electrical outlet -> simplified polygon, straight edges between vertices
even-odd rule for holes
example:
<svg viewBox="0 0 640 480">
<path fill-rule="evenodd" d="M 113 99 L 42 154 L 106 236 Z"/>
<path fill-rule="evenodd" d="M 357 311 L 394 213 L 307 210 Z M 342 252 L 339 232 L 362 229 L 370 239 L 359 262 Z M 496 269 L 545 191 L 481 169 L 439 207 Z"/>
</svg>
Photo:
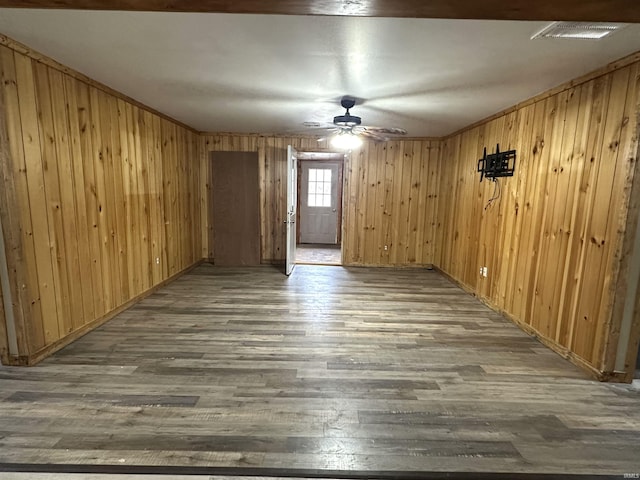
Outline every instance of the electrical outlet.
<svg viewBox="0 0 640 480">
<path fill-rule="evenodd" d="M 479 274 L 482 278 L 483 274 L 483 267 L 480 267 L 479 272 Z"/>
<path fill-rule="evenodd" d="M 158 264 L 160 264 L 160 260 L 158 256 L 156 259 L 156 264 L 160 265 Z"/>
<path fill-rule="evenodd" d="M 483 267 L 483 271 L 482 273 L 483 277 L 487 277 L 488 272 L 488 268 L 487 267 Z"/>
<path fill-rule="evenodd" d="M 388 246 L 386 245 L 384 245 L 384 251 L 388 251 Z"/>
</svg>

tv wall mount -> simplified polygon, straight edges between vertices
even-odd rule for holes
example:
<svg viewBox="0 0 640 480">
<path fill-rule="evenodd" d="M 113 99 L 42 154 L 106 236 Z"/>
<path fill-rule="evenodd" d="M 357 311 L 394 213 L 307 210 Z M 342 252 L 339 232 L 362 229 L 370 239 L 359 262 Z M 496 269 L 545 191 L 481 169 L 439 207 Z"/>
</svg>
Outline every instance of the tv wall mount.
<svg viewBox="0 0 640 480">
<path fill-rule="evenodd" d="M 483 158 L 478 160 L 478 164 L 477 171 L 481 173 L 480 182 L 486 177 L 495 181 L 496 178 L 513 176 L 515 170 L 516 160 L 516 150 L 512 150 L 501 152 L 499 144 L 496 144 L 496 152 L 488 155 L 486 147 L 484 149 Z"/>
</svg>

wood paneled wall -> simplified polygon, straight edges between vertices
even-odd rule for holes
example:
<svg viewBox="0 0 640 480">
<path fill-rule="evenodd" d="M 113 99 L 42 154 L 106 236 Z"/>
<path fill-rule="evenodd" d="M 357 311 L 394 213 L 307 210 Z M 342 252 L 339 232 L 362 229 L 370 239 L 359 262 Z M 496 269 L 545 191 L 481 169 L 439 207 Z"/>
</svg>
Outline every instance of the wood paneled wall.
<svg viewBox="0 0 640 480">
<path fill-rule="evenodd" d="M 352 154 L 346 173 L 343 246 L 347 263 L 357 265 L 399 265 L 431 265 L 433 261 L 437 204 L 437 173 L 439 153 L 439 140 L 404 140 L 382 143 L 366 142 L 362 148 Z"/>
<path fill-rule="evenodd" d="M 343 255 L 346 265 L 430 265 L 433 257 L 437 190 L 437 170 L 440 142 L 427 140 L 405 140 L 382 143 L 367 142 L 345 160 L 344 178 Z M 257 151 L 259 155 L 261 231 L 261 257 L 263 263 L 283 263 L 285 254 L 286 172 L 286 150 L 289 143 L 300 151 L 330 150 L 327 144 L 312 138 L 247 135 L 222 135 L 210 134 L 203 136 L 202 154 L 203 172 L 207 172 L 206 164 L 210 159 L 210 151 Z M 206 215 L 209 181 L 203 178 L 202 192 L 203 231 L 203 257 L 212 258 L 213 253 L 207 250 L 207 236 L 211 234 L 211 228 Z"/>
<path fill-rule="evenodd" d="M 11 277 L 11 296 L 19 343 L 18 356 L 9 358 L 4 337 L 3 362 L 31 363 L 44 353 L 54 349 L 164 281 L 199 261 L 201 257 L 199 135 L 195 133 L 69 73 L 6 46 L 0 46 L 1 94 L 0 108 L 4 131 L 1 164 L 3 180 L 1 219 L 6 241 L 7 260 Z"/>
<path fill-rule="evenodd" d="M 616 326 L 612 314 L 622 257 L 621 250 L 626 227 L 630 191 L 636 167 L 638 105 L 640 98 L 640 63 L 636 62 L 583 82 L 575 82 L 564 89 L 523 104 L 504 114 L 443 140 L 439 184 L 440 197 L 447 200 L 439 203 L 435 264 L 480 297 L 504 312 L 559 351 L 604 377 L 612 371 Z M 497 142 L 502 150 L 516 149 L 518 156 L 515 176 L 499 180 L 500 198 L 487 207 L 496 185 L 486 180 L 480 183 L 476 167 L 484 146 L 491 153 Z M 488 276 L 484 279 L 478 274 L 481 266 L 488 266 Z"/>
</svg>

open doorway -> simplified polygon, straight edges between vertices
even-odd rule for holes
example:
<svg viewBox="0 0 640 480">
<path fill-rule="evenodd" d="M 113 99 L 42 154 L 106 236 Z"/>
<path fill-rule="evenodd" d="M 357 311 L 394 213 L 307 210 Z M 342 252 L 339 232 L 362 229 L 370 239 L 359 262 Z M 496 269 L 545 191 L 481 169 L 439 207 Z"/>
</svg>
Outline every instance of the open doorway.
<svg viewBox="0 0 640 480">
<path fill-rule="evenodd" d="M 342 221 L 343 187 L 344 154 L 332 152 L 298 152 L 298 207 L 296 263 L 303 264 L 336 265 L 342 265 Z"/>
</svg>

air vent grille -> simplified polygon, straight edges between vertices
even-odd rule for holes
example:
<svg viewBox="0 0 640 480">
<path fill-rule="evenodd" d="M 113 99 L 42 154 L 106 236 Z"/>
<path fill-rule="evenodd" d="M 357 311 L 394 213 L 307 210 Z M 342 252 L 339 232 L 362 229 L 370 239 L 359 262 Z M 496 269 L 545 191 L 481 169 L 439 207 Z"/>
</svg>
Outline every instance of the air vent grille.
<svg viewBox="0 0 640 480">
<path fill-rule="evenodd" d="M 535 34 L 531 39 L 548 38 L 561 38 L 584 39 L 597 40 L 605 37 L 626 26 L 628 24 L 620 23 L 598 23 L 576 22 L 554 22 Z"/>
</svg>

